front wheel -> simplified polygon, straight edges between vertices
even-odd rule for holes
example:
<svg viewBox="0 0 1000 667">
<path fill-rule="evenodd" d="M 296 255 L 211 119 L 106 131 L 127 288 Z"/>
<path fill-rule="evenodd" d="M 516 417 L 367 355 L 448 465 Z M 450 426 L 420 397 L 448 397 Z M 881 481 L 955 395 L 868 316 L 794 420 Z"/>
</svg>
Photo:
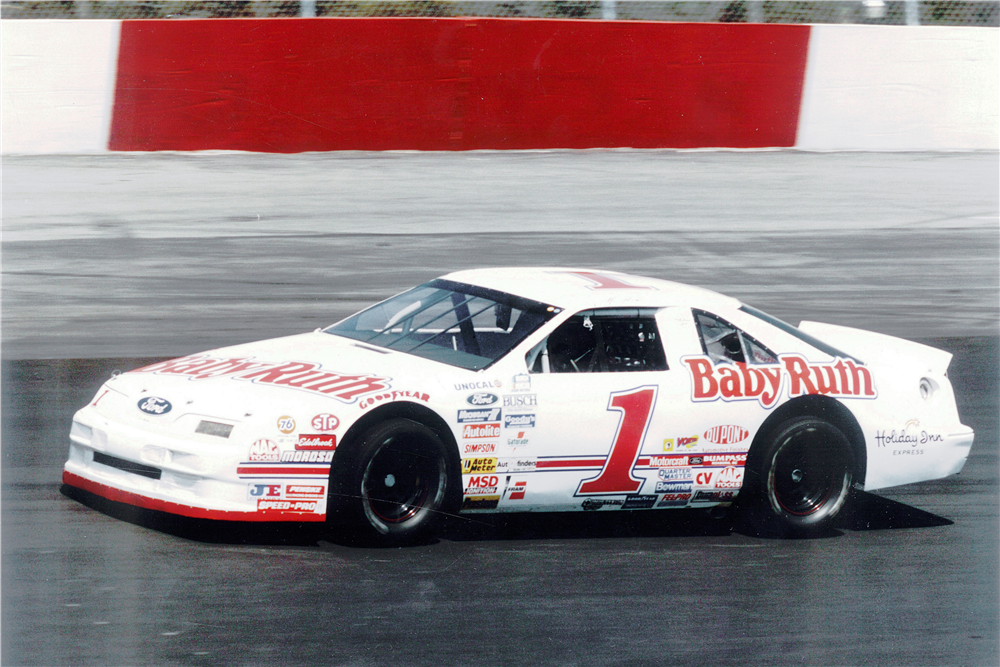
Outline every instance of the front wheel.
<svg viewBox="0 0 1000 667">
<path fill-rule="evenodd" d="M 748 463 L 744 488 L 744 514 L 757 533 L 776 535 L 797 535 L 817 533 L 829 527 L 835 516 L 843 509 L 849 497 L 854 473 L 854 460 L 850 443 L 842 431 L 827 421 L 813 417 L 798 417 L 780 424 L 765 440 L 759 456 L 753 456 Z"/>
<path fill-rule="evenodd" d="M 406 419 L 393 419 L 373 427 L 363 435 L 356 449 L 346 452 L 339 462 L 335 459 L 331 480 L 331 502 L 341 507 L 349 522 L 371 541 L 386 545 L 411 542 L 427 534 L 448 509 L 449 488 L 458 481 L 446 446 L 434 431 L 419 423 Z"/>
</svg>

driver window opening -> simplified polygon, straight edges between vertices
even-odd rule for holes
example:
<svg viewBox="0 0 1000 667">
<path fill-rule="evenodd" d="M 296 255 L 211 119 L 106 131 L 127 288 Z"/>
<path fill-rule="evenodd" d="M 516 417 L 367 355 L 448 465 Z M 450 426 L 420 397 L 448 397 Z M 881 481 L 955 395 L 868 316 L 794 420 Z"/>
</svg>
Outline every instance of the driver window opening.
<svg viewBox="0 0 1000 667">
<path fill-rule="evenodd" d="M 758 364 L 777 363 L 776 355 L 752 337 L 723 319 L 704 311 L 694 310 L 693 312 L 704 352 L 714 363 L 727 362 Z"/>
<path fill-rule="evenodd" d="M 654 317 L 655 309 L 618 309 L 588 310 L 575 315 L 561 325 L 547 338 L 529 351 L 525 360 L 532 373 L 581 373 L 667 370 L 666 360 Z"/>
</svg>

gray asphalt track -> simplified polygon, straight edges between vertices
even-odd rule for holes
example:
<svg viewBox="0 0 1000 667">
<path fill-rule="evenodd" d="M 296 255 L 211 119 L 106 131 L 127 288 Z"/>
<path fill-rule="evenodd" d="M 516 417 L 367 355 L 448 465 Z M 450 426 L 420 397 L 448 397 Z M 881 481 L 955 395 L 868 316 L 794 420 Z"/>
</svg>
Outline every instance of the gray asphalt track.
<svg viewBox="0 0 1000 667">
<path fill-rule="evenodd" d="M 713 153 L 600 151 L 510 154 L 130 155 L 4 158 L 2 477 L 2 665 L 204 664 L 483 665 L 1000 664 L 998 434 L 998 159 L 996 154 L 810 154 L 789 152 Z M 964 422 L 977 429 L 976 445 L 961 476 L 857 497 L 857 509 L 823 540 L 763 540 L 699 515 L 510 517 L 489 522 L 455 522 L 433 543 L 397 551 L 356 548 L 334 535 L 257 525 L 228 529 L 146 515 L 120 517 L 121 507 L 83 505 L 58 493 L 70 417 L 113 369 L 141 365 L 141 360 L 315 328 L 412 284 L 452 269 L 498 264 L 597 266 L 665 277 L 719 289 L 788 319 L 821 319 L 920 339 L 956 353 L 950 372 Z"/>
</svg>

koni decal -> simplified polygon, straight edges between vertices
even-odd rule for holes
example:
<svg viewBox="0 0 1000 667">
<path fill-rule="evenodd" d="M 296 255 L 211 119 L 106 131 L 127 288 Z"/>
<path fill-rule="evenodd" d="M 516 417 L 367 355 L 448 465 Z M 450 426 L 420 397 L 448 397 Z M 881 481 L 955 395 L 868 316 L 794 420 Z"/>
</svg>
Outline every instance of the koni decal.
<svg viewBox="0 0 1000 667">
<path fill-rule="evenodd" d="M 711 358 L 703 355 L 682 358 L 682 362 L 688 367 L 692 383 L 691 399 L 695 402 L 753 400 L 758 401 L 763 408 L 773 407 L 786 386 L 789 398 L 819 394 L 845 398 L 875 399 L 877 394 L 872 371 L 850 359 L 836 358 L 833 362 L 811 363 L 799 354 L 779 355 L 779 364 L 750 365 L 742 363 L 713 364 Z"/>
<path fill-rule="evenodd" d="M 201 380 L 224 377 L 261 384 L 287 387 L 330 396 L 344 402 L 353 402 L 357 397 L 389 389 L 389 378 L 378 377 L 365 374 L 359 375 L 348 375 L 323 370 L 321 365 L 309 362 L 256 362 L 248 358 L 220 359 L 205 355 L 193 355 L 158 363 L 131 371 L 137 373 L 171 374 L 188 376 L 192 380 Z"/>
</svg>

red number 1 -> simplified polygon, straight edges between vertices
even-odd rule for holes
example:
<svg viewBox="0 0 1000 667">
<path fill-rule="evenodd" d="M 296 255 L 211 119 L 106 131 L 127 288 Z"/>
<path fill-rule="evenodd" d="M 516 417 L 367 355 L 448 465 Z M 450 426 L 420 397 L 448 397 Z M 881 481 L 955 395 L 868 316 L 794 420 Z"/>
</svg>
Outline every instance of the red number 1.
<svg viewBox="0 0 1000 667">
<path fill-rule="evenodd" d="M 632 474 L 651 416 L 655 400 L 657 388 L 653 387 L 642 387 L 624 392 L 611 394 L 608 410 L 616 410 L 622 413 L 617 432 L 609 454 L 603 468 L 597 477 L 582 481 L 576 495 L 588 494 L 635 493 L 641 486 L 644 480 L 635 478 Z"/>
</svg>

